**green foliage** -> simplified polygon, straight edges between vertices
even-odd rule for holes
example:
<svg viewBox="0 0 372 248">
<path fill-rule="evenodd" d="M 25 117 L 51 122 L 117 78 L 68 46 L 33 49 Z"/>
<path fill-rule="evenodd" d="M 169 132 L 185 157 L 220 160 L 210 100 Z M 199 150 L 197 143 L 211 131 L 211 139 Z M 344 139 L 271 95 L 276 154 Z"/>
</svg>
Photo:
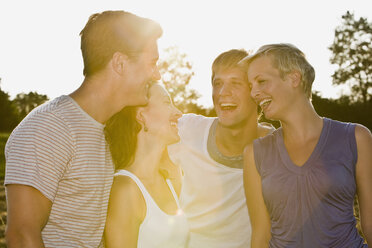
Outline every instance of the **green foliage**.
<svg viewBox="0 0 372 248">
<path fill-rule="evenodd" d="M 19 120 L 19 118 L 17 110 L 15 104 L 9 99 L 9 95 L 5 92 L 1 90 L 1 86 L 0 88 L 0 132 L 8 132 L 12 130 L 18 124 Z M 0 81 L 1 83 L 1 78 Z"/>
<path fill-rule="evenodd" d="M 312 96 L 312 102 L 315 109 L 319 115 L 330 118 L 336 120 L 347 122 L 359 123 L 363 125 L 372 130 L 372 116 L 370 113 L 372 108 L 372 104 L 370 103 L 352 102 L 348 96 L 344 96 L 338 99 L 329 99 L 320 97 L 319 93 L 315 92 Z"/>
<path fill-rule="evenodd" d="M 352 102 L 348 96 L 343 96 L 338 99 L 334 99 L 322 98 L 318 92 L 313 92 L 312 97 L 312 103 L 316 111 L 319 115 L 323 117 L 327 117 L 336 120 L 346 122 L 359 123 L 367 127 L 372 131 L 372 116 L 370 113 L 372 108 L 372 104 L 368 103 L 364 104 L 360 102 Z M 266 119 L 262 113 L 259 120 L 261 122 L 266 122 L 270 123 L 277 128 L 280 127 L 280 122 Z"/>
<path fill-rule="evenodd" d="M 169 93 L 174 102 L 175 106 L 180 109 L 184 113 L 194 113 L 198 114 L 209 115 L 211 109 L 206 109 L 201 106 L 197 104 L 197 99 L 201 96 L 194 90 L 187 87 L 194 73 L 192 70 L 192 66 L 191 62 L 187 60 L 186 54 L 180 52 L 177 47 L 170 47 L 165 50 L 165 59 L 158 62 L 158 67 L 160 72 L 162 76 L 162 81 Z"/>
<path fill-rule="evenodd" d="M 333 84 L 339 85 L 346 83 L 350 85 L 352 95 L 349 96 L 351 102 L 361 102 L 366 103 L 372 101 L 372 92 L 371 88 L 372 84 L 372 23 L 368 22 L 367 18 L 362 18 L 356 19 L 353 14 L 348 11 L 345 15 L 342 16 L 342 24 L 335 29 L 335 37 L 333 43 L 329 48 L 332 52 L 330 63 L 338 65 L 338 68 L 332 76 L 333 78 Z"/>
<path fill-rule="evenodd" d="M 0 133 L 0 181 L 4 179 L 5 171 L 5 158 L 4 151 L 6 142 L 9 136 L 9 133 Z"/>
<path fill-rule="evenodd" d="M 17 94 L 14 100 L 13 101 L 17 107 L 20 119 L 22 119 L 33 109 L 39 105 L 40 105 L 48 100 L 48 98 L 46 95 L 42 95 L 35 92 L 29 92 L 28 94 L 22 93 Z"/>
<path fill-rule="evenodd" d="M 45 95 L 41 95 L 35 92 L 30 92 L 27 94 L 23 93 L 17 94 L 16 98 L 12 101 L 10 98 L 9 94 L 0 89 L 0 132 L 9 132 L 13 130 L 18 124 L 32 109 L 48 100 L 48 97 Z M 0 82 L 1 84 L 1 77 Z"/>
</svg>

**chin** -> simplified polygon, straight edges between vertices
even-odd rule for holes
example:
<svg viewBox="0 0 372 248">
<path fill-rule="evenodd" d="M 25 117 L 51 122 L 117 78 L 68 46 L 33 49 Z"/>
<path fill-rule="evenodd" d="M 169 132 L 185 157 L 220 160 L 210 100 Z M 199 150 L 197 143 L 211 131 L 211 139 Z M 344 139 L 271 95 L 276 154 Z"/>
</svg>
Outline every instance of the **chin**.
<svg viewBox="0 0 372 248">
<path fill-rule="evenodd" d="M 236 126 L 236 125 L 241 122 L 238 122 L 238 121 L 231 118 L 224 118 L 218 117 L 218 121 L 221 126 L 228 127 L 232 127 Z"/>
<path fill-rule="evenodd" d="M 143 106 L 148 104 L 148 99 L 149 98 L 145 97 L 141 99 L 138 99 L 137 103 L 133 104 L 133 106 Z"/>
<path fill-rule="evenodd" d="M 179 142 L 180 141 L 180 137 L 178 134 L 169 139 L 168 145 L 171 145 Z"/>
<path fill-rule="evenodd" d="M 263 113 L 265 118 L 272 121 L 279 121 L 279 118 L 272 114 L 268 113 Z"/>
</svg>

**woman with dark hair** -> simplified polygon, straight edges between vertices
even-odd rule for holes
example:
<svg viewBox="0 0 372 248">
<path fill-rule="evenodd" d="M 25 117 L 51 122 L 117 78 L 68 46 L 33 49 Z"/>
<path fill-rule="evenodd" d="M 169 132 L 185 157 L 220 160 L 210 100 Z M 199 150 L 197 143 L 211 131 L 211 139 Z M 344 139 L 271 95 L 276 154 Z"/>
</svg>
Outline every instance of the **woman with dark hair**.
<svg viewBox="0 0 372 248">
<path fill-rule="evenodd" d="M 134 247 L 143 248 L 156 247 L 169 248 L 185 247 L 189 231 L 186 217 L 180 208 L 178 198 L 180 190 L 182 175 L 181 169 L 175 165 L 171 166 L 167 163 L 161 163 L 167 155 L 167 146 L 179 141 L 177 123 L 182 114 L 173 104 L 167 91 L 157 83 L 150 87 L 149 104 L 143 107 L 127 107 L 115 115 L 107 122 L 105 130 L 107 139 L 115 166 L 116 172 L 111 191 L 104 237 L 106 247 Z"/>
</svg>

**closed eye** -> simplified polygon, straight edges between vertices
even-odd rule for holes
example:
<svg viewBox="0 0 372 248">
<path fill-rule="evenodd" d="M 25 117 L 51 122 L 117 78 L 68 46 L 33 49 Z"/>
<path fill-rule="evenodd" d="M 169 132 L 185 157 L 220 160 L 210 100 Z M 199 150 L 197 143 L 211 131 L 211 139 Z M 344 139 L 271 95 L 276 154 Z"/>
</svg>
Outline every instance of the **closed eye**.
<svg viewBox="0 0 372 248">
<path fill-rule="evenodd" d="M 232 84 L 237 85 L 241 85 L 243 83 L 239 81 L 233 81 Z"/>
</svg>

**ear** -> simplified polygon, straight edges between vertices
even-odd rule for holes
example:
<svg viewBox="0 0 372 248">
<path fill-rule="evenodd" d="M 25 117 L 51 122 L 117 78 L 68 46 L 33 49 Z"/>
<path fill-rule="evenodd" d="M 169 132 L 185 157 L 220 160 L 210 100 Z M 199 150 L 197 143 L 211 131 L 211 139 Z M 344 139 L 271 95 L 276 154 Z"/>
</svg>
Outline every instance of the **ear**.
<svg viewBox="0 0 372 248">
<path fill-rule="evenodd" d="M 145 109 L 142 107 L 138 107 L 137 111 L 136 116 L 137 121 L 143 126 L 145 126 L 146 122 L 146 118 Z"/>
<path fill-rule="evenodd" d="M 287 74 L 287 77 L 291 80 L 292 86 L 296 88 L 300 86 L 301 86 L 301 76 L 300 72 L 296 71 L 294 71 Z"/>
<path fill-rule="evenodd" d="M 128 60 L 129 59 L 127 55 L 123 55 L 125 54 L 119 52 L 115 52 L 111 60 L 112 67 L 114 71 L 120 75 L 122 75 L 126 69 L 126 67 Z"/>
</svg>

